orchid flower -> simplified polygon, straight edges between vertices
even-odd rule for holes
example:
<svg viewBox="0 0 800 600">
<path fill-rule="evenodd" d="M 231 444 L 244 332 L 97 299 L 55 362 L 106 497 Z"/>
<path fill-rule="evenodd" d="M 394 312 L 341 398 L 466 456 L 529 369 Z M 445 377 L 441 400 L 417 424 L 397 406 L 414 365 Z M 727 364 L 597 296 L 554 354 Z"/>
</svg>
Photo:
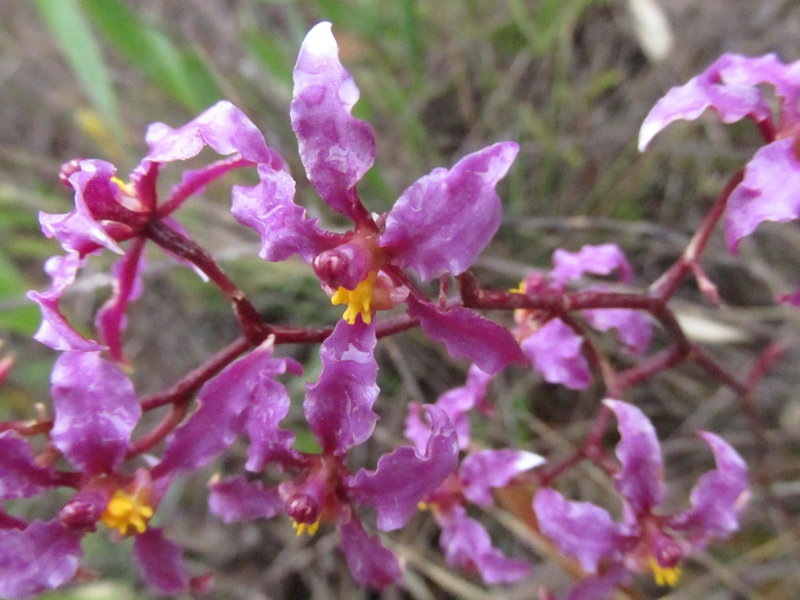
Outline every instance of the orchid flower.
<svg viewBox="0 0 800 600">
<path fill-rule="evenodd" d="M 515 311 L 516 331 L 523 351 L 533 366 L 551 383 L 560 383 L 572 389 L 585 389 L 591 381 L 591 375 L 588 363 L 582 352 L 583 338 L 561 319 L 535 311 L 521 309 Z M 620 282 L 627 283 L 632 277 L 632 269 L 622 250 L 615 244 L 608 243 L 599 245 L 585 245 L 575 254 L 558 248 L 553 255 L 553 268 L 549 273 L 533 272 L 514 291 L 521 293 L 565 292 L 568 284 L 580 281 L 585 274 L 607 276 L 617 271 Z M 647 316 L 638 311 L 626 309 L 589 309 L 581 312 L 591 326 L 600 331 L 615 329 L 620 340 L 633 354 L 642 354 L 649 344 L 652 336 L 652 328 Z M 595 285 L 584 289 L 603 290 L 602 286 Z"/>
<path fill-rule="evenodd" d="M 328 22 L 317 24 L 304 39 L 294 71 L 294 92 L 290 111 L 292 127 L 298 139 L 300 156 L 310 182 L 329 207 L 352 220 L 355 228 L 345 233 L 326 232 L 294 202 L 295 183 L 285 171 L 259 167 L 260 183 L 253 187 L 234 187 L 232 212 L 238 221 L 261 234 L 261 258 L 279 262 L 297 254 L 307 263 L 311 263 L 332 303 L 347 305 L 343 318 L 353 326 L 359 319 L 369 326 L 375 312 L 406 302 L 409 314 L 419 319 L 423 330 L 433 339 L 444 343 L 453 357 L 467 357 L 488 372 L 496 372 L 511 362 L 525 362 L 518 346 L 508 330 L 463 307 L 443 308 L 431 303 L 406 276 L 406 268 L 426 282 L 447 274 L 458 275 L 469 268 L 497 231 L 501 217 L 501 204 L 494 188 L 510 167 L 519 149 L 513 142 L 500 142 L 464 157 L 452 169 L 436 168 L 406 189 L 389 212 L 376 218 L 362 204 L 355 187 L 375 161 L 375 137 L 371 125 L 350 115 L 360 93 L 354 81 L 338 60 L 338 48 Z"/>
<path fill-rule="evenodd" d="M 738 529 L 739 515 L 748 502 L 746 465 L 737 452 L 719 437 L 709 432 L 699 434 L 713 452 L 717 468 L 701 476 L 690 495 L 691 507 L 675 515 L 663 515 L 658 509 L 665 499 L 664 472 L 660 448 L 653 425 L 636 406 L 610 399 L 603 402 L 616 414 L 621 439 L 615 450 L 621 466 L 615 477 L 616 488 L 623 500 L 623 522 L 615 522 L 605 509 L 588 502 L 570 501 L 553 489 L 541 489 L 536 495 L 533 506 L 541 530 L 563 554 L 576 559 L 584 570 L 593 575 L 582 583 L 582 589 L 588 589 L 595 580 L 602 581 L 603 598 L 614 589 L 607 580 L 612 573 L 614 581 L 621 582 L 627 577 L 627 571 L 652 573 L 658 585 L 675 585 L 679 579 L 681 562 L 688 556 L 705 548 L 712 539 L 726 539 Z"/>
</svg>

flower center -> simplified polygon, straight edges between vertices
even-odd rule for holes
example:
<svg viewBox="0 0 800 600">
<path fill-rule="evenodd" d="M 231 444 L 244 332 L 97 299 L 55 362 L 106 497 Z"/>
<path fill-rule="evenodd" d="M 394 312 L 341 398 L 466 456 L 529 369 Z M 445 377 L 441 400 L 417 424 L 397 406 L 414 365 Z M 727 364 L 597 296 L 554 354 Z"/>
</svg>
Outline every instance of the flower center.
<svg viewBox="0 0 800 600">
<path fill-rule="evenodd" d="M 296 532 L 296 536 L 301 536 L 305 533 L 307 533 L 311 536 L 315 535 L 320 525 L 320 521 L 318 520 L 312 523 L 300 523 L 293 520 L 293 528 Z"/>
<path fill-rule="evenodd" d="M 332 305 L 347 304 L 347 308 L 343 315 L 343 319 L 347 321 L 351 325 L 355 324 L 356 317 L 360 314 L 364 323 L 371 324 L 372 314 L 371 308 L 374 286 L 377 273 L 371 270 L 366 279 L 362 280 L 353 291 L 343 287 L 338 288 L 331 298 Z"/>
<path fill-rule="evenodd" d="M 101 518 L 102 522 L 110 528 L 116 529 L 123 535 L 129 534 L 131 527 L 138 533 L 144 533 L 147 528 L 147 522 L 154 513 L 153 508 L 146 503 L 139 494 L 129 494 L 121 490 L 117 490 L 109 502 Z"/>
<path fill-rule="evenodd" d="M 656 583 L 659 586 L 665 586 L 674 587 L 677 583 L 681 574 L 681 570 L 680 566 L 677 566 L 669 568 L 662 567 L 654 557 L 650 556 L 648 559 L 648 565 L 652 572 Z"/>
</svg>

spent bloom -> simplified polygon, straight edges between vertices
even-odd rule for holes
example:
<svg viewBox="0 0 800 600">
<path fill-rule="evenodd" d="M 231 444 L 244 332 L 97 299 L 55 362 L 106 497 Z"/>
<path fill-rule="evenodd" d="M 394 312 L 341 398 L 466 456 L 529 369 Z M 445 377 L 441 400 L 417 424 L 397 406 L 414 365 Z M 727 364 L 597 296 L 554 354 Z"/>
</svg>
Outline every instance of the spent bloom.
<svg viewBox="0 0 800 600">
<path fill-rule="evenodd" d="M 342 234 L 323 230 L 294 201 L 295 183 L 285 171 L 259 167 L 260 183 L 253 187 L 235 186 L 233 197 L 233 214 L 240 223 L 252 227 L 261 235 L 261 258 L 279 262 L 296 254 L 312 266 L 334 304 L 347 304 L 344 319 L 353 326 L 358 320 L 370 325 L 375 312 L 406 302 L 409 314 L 419 319 L 422 329 L 433 339 L 444 343 L 452 356 L 469 358 L 490 373 L 523 359 L 514 338 L 504 328 L 463 307 L 443 308 L 434 304 L 419 292 L 405 273 L 406 268 L 425 282 L 447 274 L 458 275 L 469 268 L 497 231 L 501 217 L 501 204 L 494 187 L 508 170 L 519 149 L 513 142 L 500 142 L 466 156 L 450 169 L 438 168 L 416 181 L 400 195 L 390 212 L 377 217 L 369 213 L 359 198 L 355 187 L 375 161 L 375 136 L 370 124 L 353 117 L 351 112 L 360 94 L 355 82 L 338 60 L 338 47 L 327 22 L 316 25 L 304 39 L 294 71 L 294 91 L 290 112 L 292 127 L 298 140 L 300 156 L 310 182 L 329 207 L 354 221 L 353 229 Z"/>
<path fill-rule="evenodd" d="M 582 352 L 583 338 L 561 319 L 538 311 L 520 309 L 515 312 L 516 332 L 523 351 L 532 365 L 551 383 L 559 383 L 574 389 L 585 389 L 591 381 L 590 367 Z M 622 250 L 615 244 L 608 243 L 599 245 L 586 245 L 574 253 L 558 248 L 553 255 L 553 269 L 547 273 L 533 272 L 513 291 L 521 293 L 566 292 L 568 284 L 579 282 L 586 274 L 606 276 L 616 272 L 621 283 L 628 283 L 632 276 L 632 269 Z M 581 312 L 590 326 L 599 331 L 615 329 L 620 340 L 633 353 L 642 354 L 649 345 L 652 335 L 651 324 L 647 316 L 638 311 L 627 309 L 588 309 Z M 595 285 L 582 290 L 604 291 L 604 287 Z"/>
<path fill-rule="evenodd" d="M 739 514 L 748 501 L 746 465 L 736 451 L 717 435 L 701 431 L 700 436 L 709 446 L 715 457 L 716 469 L 701 476 L 690 495 L 691 507 L 673 516 L 661 514 L 659 510 L 665 498 L 664 472 L 659 442 L 652 424 L 637 407 L 620 401 L 606 400 L 605 404 L 616 414 L 621 438 L 615 450 L 620 464 L 614 483 L 623 500 L 623 520 L 616 523 L 606 510 L 591 503 L 566 500 L 558 491 L 546 488 L 537 493 L 533 505 L 541 531 L 548 536 L 563 554 L 576 559 L 584 570 L 593 575 L 581 587 L 589 586 L 593 581 L 604 590 L 613 588 L 613 583 L 627 578 L 626 571 L 652 573 L 658 585 L 676 585 L 680 574 L 680 565 L 684 558 L 704 548 L 713 539 L 725 539 L 738 529 Z"/>
</svg>

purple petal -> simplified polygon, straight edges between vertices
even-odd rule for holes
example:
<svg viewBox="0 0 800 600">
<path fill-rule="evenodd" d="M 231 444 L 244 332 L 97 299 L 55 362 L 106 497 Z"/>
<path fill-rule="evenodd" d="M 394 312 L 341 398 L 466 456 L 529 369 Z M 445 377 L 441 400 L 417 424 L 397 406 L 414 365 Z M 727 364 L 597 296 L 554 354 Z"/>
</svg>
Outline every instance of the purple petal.
<svg viewBox="0 0 800 600">
<path fill-rule="evenodd" d="M 776 141 L 759 149 L 747 165 L 743 181 L 735 188 L 729 197 L 725 221 L 725 236 L 728 247 L 732 254 L 736 252 L 740 240 L 754 231 L 762 221 L 787 222 L 800 217 L 800 196 L 796 192 L 800 183 L 800 162 L 797 157 L 794 137 Z"/>
<path fill-rule="evenodd" d="M 509 559 L 498 549 L 493 547 L 488 532 L 479 522 L 467 516 L 463 507 L 455 505 L 451 510 L 436 517 L 442 527 L 440 544 L 445 552 L 446 562 L 455 567 L 467 570 L 476 569 L 484 582 L 490 585 L 520 580 L 530 574 L 532 567 L 528 562 L 520 559 Z"/>
<path fill-rule="evenodd" d="M 260 258 L 270 261 L 282 261 L 298 253 L 306 263 L 310 263 L 315 256 L 334 245 L 339 236 L 322 230 L 318 227 L 316 219 L 306 218 L 306 210 L 294 203 L 295 182 L 285 171 L 273 170 L 263 165 L 258 168 L 260 183 L 252 187 L 234 185 L 232 195 L 232 214 L 239 224 L 251 227 L 257 231 L 261 238 Z"/>
<path fill-rule="evenodd" d="M 522 350 L 535 368 L 539 371 L 548 382 L 562 384 L 572 389 L 584 389 L 589 385 L 591 378 L 588 362 L 581 352 L 583 338 L 561 320 L 554 318 L 542 326 L 531 335 L 521 341 Z"/>
<path fill-rule="evenodd" d="M 632 277 L 632 269 L 624 253 L 616 244 L 609 243 L 598 245 L 584 245 L 577 253 L 572 253 L 559 248 L 553 253 L 553 261 L 554 267 L 550 274 L 553 281 L 559 284 L 564 284 L 579 279 L 586 273 L 605 276 L 617 270 L 619 279 L 624 282 L 629 282 Z"/>
<path fill-rule="evenodd" d="M 214 514 L 218 516 L 226 523 L 255 520 L 261 518 L 270 518 L 284 511 L 284 503 L 281 499 L 276 488 L 266 488 L 261 481 L 249 481 L 242 475 L 237 475 L 223 480 L 210 483 L 208 487 L 210 491 L 208 500 L 209 510 Z"/>
<path fill-rule="evenodd" d="M 456 435 L 444 412 L 434 406 L 427 406 L 431 422 L 431 432 L 424 456 L 408 445 L 380 457 L 375 472 L 362 469 L 351 478 L 350 490 L 353 498 L 360 503 L 368 503 L 374 505 L 377 511 L 377 527 L 385 531 L 398 529 L 404 526 L 416 512 L 418 503 L 426 496 L 435 490 L 447 476 L 454 472 L 457 466 L 459 449 Z"/>
<path fill-rule="evenodd" d="M 293 431 L 280 428 L 279 424 L 288 413 L 290 406 L 290 398 L 284 386 L 270 378 L 288 370 L 298 375 L 302 374 L 302 366 L 288 358 L 281 361 L 275 361 L 271 364 L 273 371 L 262 371 L 259 393 L 252 396 L 247 411 L 246 430 L 250 439 L 246 469 L 253 471 L 262 471 L 269 463 L 276 463 L 279 468 L 291 464 L 295 461 L 297 453 L 292 447 L 296 437 Z"/>
<path fill-rule="evenodd" d="M 584 316 L 593 328 L 600 331 L 607 331 L 616 327 L 618 337 L 633 353 L 640 355 L 644 353 L 652 340 L 652 327 L 651 322 L 647 315 L 639 311 L 624 309 L 593 309 L 583 311 Z"/>
<path fill-rule="evenodd" d="M 347 522 L 340 525 L 341 547 L 347 561 L 348 566 L 354 578 L 360 585 L 367 586 L 380 590 L 393 583 L 402 584 L 402 573 L 396 556 L 382 545 L 377 536 L 368 536 L 360 524 L 354 517 Z"/>
<path fill-rule="evenodd" d="M 313 433 L 326 453 L 341 455 L 370 437 L 379 416 L 371 410 L 380 390 L 376 384 L 377 366 L 373 353 L 376 344 L 375 325 L 365 325 L 359 318 L 353 326 L 340 319 L 333 332 L 322 344 L 320 350 L 322 370 L 319 380 L 316 384 L 307 384 L 307 391 L 303 407 L 306 418 Z"/>
<path fill-rule="evenodd" d="M 75 191 L 75 207 L 72 212 L 60 214 L 39 213 L 39 220 L 44 236 L 56 239 L 67 252 L 76 252 L 82 257 L 103 247 L 119 254 L 123 253 L 108 228 L 102 224 L 100 220 L 112 221 L 129 218 L 132 212 L 123 206 L 121 189 L 113 179 L 116 174 L 116 167 L 106 161 L 98 160 L 81 160 L 64 166 L 76 168 L 68 177 L 67 182 Z"/>
<path fill-rule="evenodd" d="M 71 252 L 64 256 L 53 256 L 46 261 L 44 269 L 51 278 L 51 288 L 45 292 L 29 291 L 26 295 L 29 299 L 38 304 L 42 313 L 42 321 L 39 328 L 33 337 L 39 342 L 56 350 L 65 351 L 71 350 L 87 352 L 104 350 L 106 347 L 92 340 L 86 339 L 71 326 L 65 316 L 61 313 L 59 305 L 61 297 L 68 287 L 73 284 L 78 270 L 83 264 L 84 260 L 75 252 Z"/>
<path fill-rule="evenodd" d="M 468 358 L 486 373 L 493 374 L 503 369 L 512 362 L 525 363 L 524 356 L 512 334 L 504 327 L 479 315 L 471 310 L 461 307 L 443 310 L 428 302 L 421 302 L 409 295 L 408 302 L 408 311 L 411 316 L 419 318 L 421 327 L 427 336 L 436 341 L 444 343 L 450 356 L 454 358 Z"/>
<path fill-rule="evenodd" d="M 567 501 L 560 493 L 550 489 L 541 489 L 536 495 L 533 506 L 541 532 L 550 538 L 562 554 L 577 559 L 585 571 L 595 574 L 601 559 L 613 559 L 626 549 L 622 545 L 624 538 L 619 525 L 613 521 L 607 511 L 591 503 Z"/>
<path fill-rule="evenodd" d="M 538 466 L 544 462 L 544 458 L 534 453 L 511 449 L 500 450 L 485 450 L 472 453 L 465 457 L 459 469 L 459 474 L 462 482 L 464 494 L 468 500 L 476 504 L 487 506 L 492 503 L 491 487 L 505 487 L 518 474 Z"/>
<path fill-rule="evenodd" d="M 122 332 L 126 327 L 127 323 L 126 312 L 129 302 L 136 300 L 141 294 L 143 286 L 140 275 L 145 265 L 142 251 L 144 244 L 144 238 L 139 238 L 124 256 L 113 266 L 112 291 L 112 296 L 98 311 L 95 318 L 95 325 L 102 339 L 108 346 L 111 357 L 117 362 L 121 363 L 125 362 L 122 350 Z"/>
<path fill-rule="evenodd" d="M 738 453 L 726 442 L 711 432 L 702 432 L 698 434 L 708 443 L 714 453 L 717 468 L 701 476 L 691 493 L 691 508 L 674 519 L 671 525 L 677 529 L 687 530 L 693 544 L 703 546 L 710 538 L 725 538 L 738 529 L 739 525 L 738 515 L 745 507 L 749 499 L 747 487 L 747 467 Z"/>
<path fill-rule="evenodd" d="M 359 97 L 359 90 L 351 76 L 339 62 L 337 45 L 328 22 L 321 22 L 311 29 L 302 44 L 294 71 L 294 92 L 290 110 L 292 128 L 298 139 L 300 156 L 308 178 L 317 191 L 330 207 L 343 214 L 352 217 L 362 210 L 355 191 L 355 185 L 373 164 L 375 153 L 375 136 L 370 124 L 352 117 L 351 112 Z"/>
<path fill-rule="evenodd" d="M 11 600 L 24 599 L 58 587 L 70 581 L 77 571 L 82 553 L 80 546 L 80 535 L 73 532 L 57 521 L 50 522 L 34 521 L 26 529 L 0 529 L 0 597 Z"/>
<path fill-rule="evenodd" d="M 272 338 L 268 338 L 264 343 L 246 356 L 232 363 L 203 386 L 198 394 L 197 409 L 191 417 L 168 438 L 162 462 L 154 468 L 153 475 L 156 479 L 166 473 L 178 470 L 191 470 L 206 465 L 229 446 L 242 431 L 246 424 L 245 410 L 248 406 L 273 393 L 271 377 L 286 370 L 285 360 L 272 358 Z"/>
<path fill-rule="evenodd" d="M 438 168 L 415 182 L 402 194 L 388 214 L 385 229 L 379 243 L 391 253 L 393 263 L 413 271 L 425 282 L 449 272 L 456 276 L 470 267 L 495 234 L 499 226 L 502 214 L 501 202 L 495 191 L 495 186 L 506 174 L 518 152 L 518 146 L 511 142 L 500 142 L 464 157 L 451 169 Z"/>
<path fill-rule="evenodd" d="M 52 468 L 47 468 L 40 466 L 36 463 L 33 451 L 26 439 L 13 431 L 5 431 L 0 433 L 0 499 L 5 500 L 34 496 L 55 485 L 55 473 Z"/>
<path fill-rule="evenodd" d="M 607 570 L 601 574 L 588 577 L 585 578 L 573 588 L 565 600 L 611 600 L 616 592 L 619 585 L 627 584 L 630 578 L 630 574 L 622 564 L 614 564 Z"/>
<path fill-rule="evenodd" d="M 466 449 L 470 442 L 470 429 L 469 412 L 485 398 L 486 391 L 492 377 L 473 364 L 469 369 L 466 385 L 447 391 L 438 398 L 435 405 L 444 411 L 456 431 L 460 449 Z M 409 408 L 409 414 L 405 422 L 406 427 L 404 433 L 405 437 L 413 442 L 414 446 L 420 453 L 424 452 L 430 435 L 430 426 L 424 423 L 421 417 L 421 405 L 417 403 L 410 403 Z"/>
<path fill-rule="evenodd" d="M 621 464 L 621 470 L 615 475 L 616 487 L 630 506 L 636 516 L 646 515 L 664 499 L 664 475 L 660 445 L 654 427 L 641 410 L 631 404 L 606 398 L 603 403 L 616 414 L 621 438 L 616 448 L 616 452 Z"/>
<path fill-rule="evenodd" d="M 262 134 L 258 129 L 242 111 L 228 101 L 220 101 L 203 112 L 184 126 L 175 129 L 163 123 L 154 123 L 149 126 L 145 139 L 149 146 L 149 151 L 145 159 L 156 162 L 169 162 L 188 159 L 198 155 L 206 144 L 218 153 L 225 155 L 237 152 L 244 158 L 255 163 L 266 163 L 276 169 L 282 169 L 285 165 L 280 156 L 266 145 Z"/>
<path fill-rule="evenodd" d="M 114 471 L 123 461 L 130 442 L 130 436 L 141 416 L 141 410 L 133 385 L 122 370 L 115 364 L 101 359 L 98 352 L 66 352 L 56 361 L 51 375 L 54 421 L 50 436 L 52 442 L 68 459 L 74 466 L 91 474 Z"/>
<path fill-rule="evenodd" d="M 724 54 L 701 74 L 693 78 L 683 86 L 673 87 L 655 105 L 645 119 L 640 130 L 639 139 L 639 150 L 643 151 L 655 135 L 672 122 L 680 119 L 691 120 L 697 119 L 707 108 L 713 108 L 724 123 L 731 123 L 750 116 L 759 122 L 770 118 L 770 109 L 761 92 L 755 85 L 759 77 L 743 77 L 744 72 L 750 71 L 754 75 L 760 72 L 764 77 L 762 81 L 777 74 L 772 72 L 780 68 L 774 54 L 755 59 L 731 54 Z"/>
<path fill-rule="evenodd" d="M 183 551 L 176 544 L 164 537 L 161 528 L 149 528 L 143 533 L 135 536 L 134 545 L 134 554 L 143 577 L 147 586 L 159 593 L 173 595 L 188 591 L 190 582 L 189 572 L 184 562 Z"/>
</svg>

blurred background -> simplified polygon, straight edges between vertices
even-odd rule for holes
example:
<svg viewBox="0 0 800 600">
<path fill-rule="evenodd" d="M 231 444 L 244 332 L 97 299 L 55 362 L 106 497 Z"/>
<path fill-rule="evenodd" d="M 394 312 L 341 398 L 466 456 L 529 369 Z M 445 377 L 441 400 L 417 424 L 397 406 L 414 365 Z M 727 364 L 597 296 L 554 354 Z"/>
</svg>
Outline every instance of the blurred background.
<svg viewBox="0 0 800 600">
<path fill-rule="evenodd" d="M 709 114 L 694 123 L 673 125 L 642 155 L 635 149 L 639 125 L 654 102 L 672 86 L 683 83 L 726 51 L 755 55 L 777 51 L 786 62 L 799 59 L 800 4 L 791 0 L 455 0 L 443 2 L 343 0 L 39 0 L 31 2 L 0 1 L 0 338 L 17 363 L 0 393 L 0 419 L 30 418 L 36 402 L 47 404 L 53 352 L 29 339 L 39 323 L 39 311 L 23 297 L 26 290 L 48 287 L 41 263 L 61 249 L 38 233 L 37 211 L 69 212 L 73 198 L 58 182 L 59 164 L 76 157 L 98 157 L 114 162 L 124 179 L 146 150 L 143 133 L 153 120 L 179 126 L 222 97 L 242 108 L 289 163 L 298 181 L 298 201 L 329 227 L 345 226 L 321 202 L 304 179 L 288 117 L 292 68 L 301 40 L 313 23 L 331 20 L 343 61 L 362 91 L 356 114 L 374 125 L 379 143 L 376 164 L 358 189 L 369 210 L 383 213 L 416 178 L 496 140 L 515 140 L 522 150 L 500 190 L 505 209 L 505 224 L 474 270 L 483 284 L 511 288 L 532 268 L 549 268 L 552 250 L 612 241 L 624 248 L 636 270 L 635 288 L 644 290 L 679 254 L 725 181 L 757 150 L 760 135 L 748 122 L 725 127 Z M 630 598 L 795 599 L 800 585 L 800 414 L 797 312 L 772 301 L 800 284 L 800 239 L 796 225 L 762 226 L 733 258 L 715 234 L 703 265 L 720 289 L 724 305 L 716 309 L 687 283 L 673 303 L 690 335 L 735 372 L 743 374 L 770 340 L 782 340 L 789 349 L 760 388 L 755 402 L 766 442 L 759 442 L 734 393 L 687 365 L 658 377 L 629 397 L 654 419 L 664 442 L 671 498 L 679 509 L 697 476 L 713 464 L 695 430 L 714 430 L 738 448 L 754 469 L 754 498 L 739 535 L 686 565 L 683 581 L 675 590 L 660 590 L 642 576 Z M 297 540 L 287 520 L 224 527 L 205 510 L 205 488 L 212 468 L 180 482 L 158 510 L 173 539 L 184 545 L 196 574 L 210 567 L 218 576 L 213 598 L 376 598 L 354 585 L 338 551 L 335 531 Z M 190 271 L 153 252 L 145 276 L 147 293 L 131 307 L 126 349 L 138 390 L 145 394 L 165 387 L 236 337 L 237 327 L 228 306 Z M 253 174 L 232 174 L 184 206 L 178 218 L 215 256 L 270 322 L 304 325 L 334 323 L 341 311 L 330 306 L 311 270 L 297 262 L 269 264 L 257 258 L 258 238 L 229 215 L 231 183 L 254 183 Z M 570 581 L 521 521 L 500 508 L 482 516 L 504 551 L 536 561 L 534 577 L 501 590 L 484 588 L 476 578 L 447 569 L 436 544 L 437 529 L 428 515 L 385 541 L 405 560 L 407 588 L 385 591 L 385 598 L 535 598 L 538 585 L 567 590 Z M 518 369 L 498 378 L 491 391 L 497 415 L 475 425 L 485 446 L 529 448 L 557 461 L 580 443 L 603 392 L 597 387 L 578 393 L 544 383 L 537 374 Z M 373 467 L 376 454 L 400 443 L 407 401 L 429 402 L 464 380 L 465 370 L 413 330 L 380 343 L 380 430 L 356 459 Z M 49 598 L 147 598 L 130 566 L 130 542 L 113 544 L 101 533 L 86 538 L 87 565 L 103 574 L 99 582 L 51 594 Z M 64 303 L 72 321 L 88 332 L 95 309 L 109 296 L 108 256 L 91 260 Z M 566 494 L 620 509 L 608 482 L 589 466 L 582 466 L 557 481 Z M 304 362 L 308 381 L 320 372 L 315 346 L 280 348 Z M 241 454 L 234 452 L 214 469 L 228 474 L 242 469 Z M 172 166 L 161 183 L 166 190 L 181 170 Z M 291 382 L 290 390 L 299 408 L 303 382 Z M 299 409 L 293 413 L 303 440 Z"/>
</svg>

